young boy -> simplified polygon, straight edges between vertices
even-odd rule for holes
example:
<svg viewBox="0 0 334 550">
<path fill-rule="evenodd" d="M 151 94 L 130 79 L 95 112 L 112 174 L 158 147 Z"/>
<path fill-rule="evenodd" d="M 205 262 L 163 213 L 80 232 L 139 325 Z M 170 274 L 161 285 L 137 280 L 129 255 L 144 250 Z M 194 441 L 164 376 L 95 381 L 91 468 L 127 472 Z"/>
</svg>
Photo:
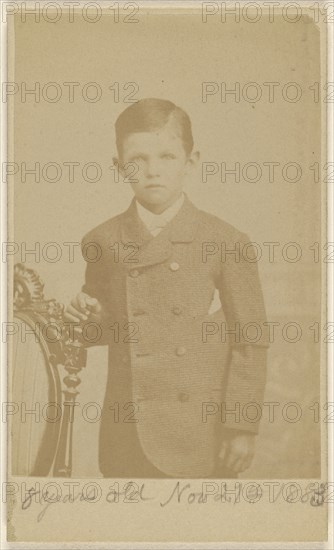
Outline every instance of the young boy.
<svg viewBox="0 0 334 550">
<path fill-rule="evenodd" d="M 198 160 L 199 154 L 194 152 L 190 118 L 184 111 L 169 101 L 158 99 L 143 99 L 125 109 L 116 121 L 117 164 L 122 175 L 134 165 L 136 172 L 131 183 L 135 196 L 128 210 L 98 226 L 84 237 L 82 247 L 87 264 L 85 286 L 67 309 L 67 319 L 71 321 L 98 321 L 104 330 L 101 342 L 109 344 L 109 372 L 100 433 L 99 464 L 105 477 L 232 477 L 250 467 L 259 420 L 250 411 L 246 418 L 242 413 L 246 405 L 262 401 L 265 382 L 266 341 L 242 337 L 244 325 L 263 326 L 265 314 L 256 263 L 243 258 L 242 249 L 249 241 L 246 235 L 214 216 L 197 209 L 182 191 L 185 177 Z M 210 305 L 217 290 L 220 296 L 221 308 L 210 314 Z M 247 258 L 253 257 L 247 244 Z M 117 326 L 120 334 L 114 338 Z M 100 251 L 97 258 L 93 250 Z"/>
</svg>

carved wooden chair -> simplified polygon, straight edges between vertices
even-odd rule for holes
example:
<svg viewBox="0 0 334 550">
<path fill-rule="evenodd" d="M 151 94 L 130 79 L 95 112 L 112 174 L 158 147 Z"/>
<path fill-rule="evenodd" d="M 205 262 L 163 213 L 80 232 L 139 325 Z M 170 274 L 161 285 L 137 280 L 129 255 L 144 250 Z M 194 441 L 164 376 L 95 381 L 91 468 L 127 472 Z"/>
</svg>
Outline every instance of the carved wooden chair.
<svg viewBox="0 0 334 550">
<path fill-rule="evenodd" d="M 14 269 L 14 313 L 13 318 L 15 331 L 10 358 L 9 385 L 11 389 L 11 400 L 15 413 L 11 415 L 11 461 L 12 475 L 70 477 L 72 469 L 72 440 L 75 403 L 80 381 L 78 373 L 86 365 L 86 350 L 80 338 L 75 335 L 72 327 L 64 321 L 63 314 L 64 307 L 53 299 L 45 300 L 43 292 L 44 284 L 34 270 L 29 269 L 22 264 L 15 264 Z"/>
</svg>

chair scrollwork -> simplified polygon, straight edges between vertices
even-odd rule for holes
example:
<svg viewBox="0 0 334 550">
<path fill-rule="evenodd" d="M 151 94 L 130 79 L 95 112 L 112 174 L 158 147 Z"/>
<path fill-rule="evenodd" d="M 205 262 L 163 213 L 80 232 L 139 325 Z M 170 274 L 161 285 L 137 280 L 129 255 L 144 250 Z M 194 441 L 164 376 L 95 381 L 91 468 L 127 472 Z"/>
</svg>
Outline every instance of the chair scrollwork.
<svg viewBox="0 0 334 550">
<path fill-rule="evenodd" d="M 45 300 L 44 295 L 44 284 L 35 271 L 20 263 L 14 266 L 14 309 L 13 316 L 15 331 L 11 353 L 11 395 L 17 414 L 12 414 L 11 435 L 11 455 L 12 475 L 70 477 L 72 470 L 72 445 L 75 402 L 80 382 L 78 374 L 86 363 L 86 350 L 80 338 L 63 316 L 64 307 L 54 299 Z"/>
</svg>

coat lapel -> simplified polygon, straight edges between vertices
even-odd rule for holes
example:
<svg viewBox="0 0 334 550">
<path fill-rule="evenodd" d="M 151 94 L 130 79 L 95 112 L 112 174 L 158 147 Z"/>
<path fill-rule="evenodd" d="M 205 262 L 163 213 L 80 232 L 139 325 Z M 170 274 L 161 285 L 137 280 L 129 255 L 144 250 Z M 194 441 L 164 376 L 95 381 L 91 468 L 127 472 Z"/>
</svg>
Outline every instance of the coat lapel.
<svg viewBox="0 0 334 550">
<path fill-rule="evenodd" d="M 122 214 L 121 219 L 121 238 L 123 245 L 132 242 L 138 244 L 138 246 L 142 245 L 148 241 L 152 239 L 152 236 L 144 224 L 139 217 L 137 213 L 136 203 L 135 199 L 133 199 L 128 209 Z"/>
<path fill-rule="evenodd" d="M 181 208 L 174 218 L 171 221 L 166 228 L 169 234 L 169 238 L 172 243 L 191 243 L 194 239 L 197 228 L 198 215 L 199 211 L 188 198 L 185 194 L 185 199 L 183 204 Z"/>
<path fill-rule="evenodd" d="M 134 264 L 123 264 L 130 269 L 162 263 L 172 256 L 173 248 L 173 243 L 188 243 L 193 241 L 197 225 L 196 221 L 198 210 L 185 195 L 184 202 L 180 210 L 167 226 L 154 238 L 139 217 L 137 211 L 135 199 L 134 198 L 129 208 L 124 214 L 121 226 L 121 236 L 123 247 L 133 242 L 138 248 L 135 258 L 139 260 Z"/>
</svg>

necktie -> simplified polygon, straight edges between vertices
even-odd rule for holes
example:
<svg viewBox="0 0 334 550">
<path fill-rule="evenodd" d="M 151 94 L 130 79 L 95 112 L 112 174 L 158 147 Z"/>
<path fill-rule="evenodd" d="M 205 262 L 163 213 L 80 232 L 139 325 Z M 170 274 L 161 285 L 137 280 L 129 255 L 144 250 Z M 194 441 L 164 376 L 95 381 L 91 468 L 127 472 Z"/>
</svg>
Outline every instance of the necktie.
<svg viewBox="0 0 334 550">
<path fill-rule="evenodd" d="M 154 236 L 158 235 L 161 231 L 167 224 L 168 222 L 165 220 L 161 218 L 156 220 L 152 223 L 150 224 L 149 229 L 150 233 Z"/>
</svg>

